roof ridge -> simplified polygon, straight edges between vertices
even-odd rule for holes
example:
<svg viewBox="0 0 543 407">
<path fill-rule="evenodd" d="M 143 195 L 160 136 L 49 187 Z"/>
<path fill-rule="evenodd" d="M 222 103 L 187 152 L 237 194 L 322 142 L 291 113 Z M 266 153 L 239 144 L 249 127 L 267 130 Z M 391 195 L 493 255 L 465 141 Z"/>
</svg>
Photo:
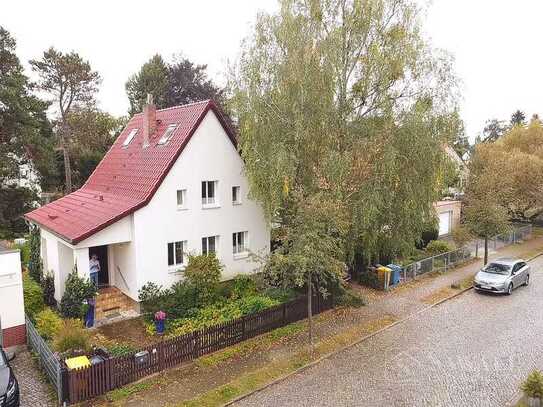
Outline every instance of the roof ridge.
<svg viewBox="0 0 543 407">
<path fill-rule="evenodd" d="M 188 107 L 200 104 L 203 104 L 214 103 L 212 99 L 207 99 L 200 101 L 196 102 L 192 102 L 187 104 L 173 106 L 156 110 L 157 113 L 160 112 Z M 137 112 L 139 113 L 135 113 L 132 117 L 141 115 L 144 113 L 142 112 Z"/>
</svg>

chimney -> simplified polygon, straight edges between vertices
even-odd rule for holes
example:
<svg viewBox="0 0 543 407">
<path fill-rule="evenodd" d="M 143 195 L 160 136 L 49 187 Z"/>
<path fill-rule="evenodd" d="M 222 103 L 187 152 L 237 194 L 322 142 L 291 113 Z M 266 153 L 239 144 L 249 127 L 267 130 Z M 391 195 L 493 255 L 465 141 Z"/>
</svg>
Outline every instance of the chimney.
<svg viewBox="0 0 543 407">
<path fill-rule="evenodd" d="M 153 98 L 152 94 L 147 94 L 147 100 L 143 112 L 143 148 L 150 146 L 150 137 L 155 133 L 156 127 L 156 107 L 153 102 Z"/>
</svg>

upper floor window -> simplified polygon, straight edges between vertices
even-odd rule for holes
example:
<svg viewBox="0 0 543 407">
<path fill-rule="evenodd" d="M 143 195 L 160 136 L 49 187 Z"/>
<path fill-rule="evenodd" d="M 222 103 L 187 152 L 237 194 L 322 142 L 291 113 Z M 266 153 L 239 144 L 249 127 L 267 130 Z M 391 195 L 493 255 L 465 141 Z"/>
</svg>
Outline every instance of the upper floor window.
<svg viewBox="0 0 543 407">
<path fill-rule="evenodd" d="M 187 241 L 178 241 L 167 244 L 168 256 L 168 266 L 181 265 L 185 263 L 185 257 L 184 253 L 186 252 L 187 248 Z"/>
<path fill-rule="evenodd" d="M 215 253 L 217 252 L 218 244 L 218 240 L 219 236 L 209 236 L 211 237 L 206 237 L 202 238 L 202 254 L 206 255 L 208 254 Z"/>
<path fill-rule="evenodd" d="M 240 186 L 233 186 L 232 189 L 232 203 L 235 204 L 239 204 L 241 203 L 241 199 Z"/>
<path fill-rule="evenodd" d="M 128 146 L 138 132 L 138 131 L 137 127 L 136 129 L 132 129 L 125 139 L 122 145 L 124 147 Z"/>
<path fill-rule="evenodd" d="M 217 186 L 218 182 L 216 181 L 202 181 L 202 204 L 205 205 L 214 205 L 218 203 L 216 198 Z"/>
<path fill-rule="evenodd" d="M 234 255 L 238 254 L 242 254 L 248 252 L 248 232 L 246 231 L 242 231 L 244 232 L 239 232 L 233 233 L 233 253 Z"/>
<path fill-rule="evenodd" d="M 160 145 L 167 144 L 172 137 L 175 130 L 177 126 L 177 124 L 170 124 L 166 129 L 164 133 L 160 139 L 157 144 Z"/>
<path fill-rule="evenodd" d="M 182 190 L 177 190 L 177 208 L 180 209 L 186 209 L 186 189 L 180 189 Z"/>
</svg>

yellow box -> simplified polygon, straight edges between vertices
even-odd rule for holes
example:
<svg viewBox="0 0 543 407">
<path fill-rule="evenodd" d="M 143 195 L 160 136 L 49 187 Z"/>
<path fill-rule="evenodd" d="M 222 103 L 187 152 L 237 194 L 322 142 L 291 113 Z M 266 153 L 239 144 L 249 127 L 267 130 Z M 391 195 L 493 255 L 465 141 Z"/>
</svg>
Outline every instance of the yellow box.
<svg viewBox="0 0 543 407">
<path fill-rule="evenodd" d="M 70 358 L 65 360 L 66 366 L 70 369 L 75 369 L 80 368 L 92 366 L 91 365 L 90 361 L 87 356 L 80 356 L 78 357 Z"/>
</svg>

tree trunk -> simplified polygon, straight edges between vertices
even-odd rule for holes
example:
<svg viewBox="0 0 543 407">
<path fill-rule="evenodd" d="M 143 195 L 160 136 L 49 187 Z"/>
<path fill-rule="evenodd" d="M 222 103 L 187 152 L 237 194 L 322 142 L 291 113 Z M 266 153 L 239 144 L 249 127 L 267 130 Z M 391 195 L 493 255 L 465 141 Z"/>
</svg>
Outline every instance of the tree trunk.
<svg viewBox="0 0 543 407">
<path fill-rule="evenodd" d="M 484 241 L 484 265 L 486 266 L 488 262 L 488 237 L 485 236 Z"/>
<path fill-rule="evenodd" d="M 308 279 L 307 283 L 308 287 L 307 297 L 308 297 L 307 301 L 308 311 L 308 331 L 309 341 L 311 356 L 313 356 L 313 332 L 312 309 L 312 289 L 311 272 L 308 272 Z"/>
<path fill-rule="evenodd" d="M 61 147 L 63 151 L 63 155 L 65 171 L 65 190 L 66 194 L 72 193 L 72 181 L 71 166 L 68 148 L 66 137 L 66 127 L 63 123 L 62 127 L 61 142 Z"/>
</svg>

